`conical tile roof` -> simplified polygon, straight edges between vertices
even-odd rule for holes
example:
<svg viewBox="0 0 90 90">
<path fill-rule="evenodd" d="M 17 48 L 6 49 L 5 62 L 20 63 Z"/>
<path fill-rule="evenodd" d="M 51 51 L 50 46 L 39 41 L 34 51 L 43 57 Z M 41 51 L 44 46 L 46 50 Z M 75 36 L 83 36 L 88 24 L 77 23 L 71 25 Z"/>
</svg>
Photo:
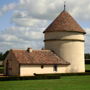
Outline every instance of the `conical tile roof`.
<svg viewBox="0 0 90 90">
<path fill-rule="evenodd" d="M 65 11 L 61 12 L 61 14 L 50 24 L 44 32 L 44 33 L 47 32 L 56 32 L 65 31 L 76 32 L 80 32 L 85 34 L 85 32 L 80 26 L 73 18 L 68 12 L 64 10 Z"/>
</svg>

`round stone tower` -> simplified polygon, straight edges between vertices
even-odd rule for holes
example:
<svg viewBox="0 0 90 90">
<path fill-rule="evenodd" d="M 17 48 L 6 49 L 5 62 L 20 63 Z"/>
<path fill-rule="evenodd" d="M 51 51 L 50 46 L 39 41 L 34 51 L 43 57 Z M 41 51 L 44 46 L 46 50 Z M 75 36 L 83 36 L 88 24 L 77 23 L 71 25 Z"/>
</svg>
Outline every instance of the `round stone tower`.
<svg viewBox="0 0 90 90">
<path fill-rule="evenodd" d="M 45 41 L 44 39 L 45 45 L 45 49 L 48 49 L 54 51 L 58 56 L 62 57 L 62 58 L 70 63 L 70 65 L 67 70 L 66 72 L 71 72 L 69 73 L 78 72 L 85 72 L 85 68 L 84 53 L 84 36 L 85 32 L 73 18 L 68 12 L 64 10 L 65 11 L 62 11 L 60 15 L 52 22 L 44 32 L 45 36 Z"/>
</svg>

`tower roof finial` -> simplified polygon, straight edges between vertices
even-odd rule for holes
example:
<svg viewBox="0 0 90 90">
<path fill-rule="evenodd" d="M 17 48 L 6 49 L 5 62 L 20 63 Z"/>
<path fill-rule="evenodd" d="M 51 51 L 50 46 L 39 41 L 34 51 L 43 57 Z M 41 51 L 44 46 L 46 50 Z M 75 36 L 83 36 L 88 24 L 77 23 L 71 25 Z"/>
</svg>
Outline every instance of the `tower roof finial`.
<svg viewBox="0 0 90 90">
<path fill-rule="evenodd" d="M 64 1 L 64 12 L 66 9 L 66 1 Z"/>
</svg>

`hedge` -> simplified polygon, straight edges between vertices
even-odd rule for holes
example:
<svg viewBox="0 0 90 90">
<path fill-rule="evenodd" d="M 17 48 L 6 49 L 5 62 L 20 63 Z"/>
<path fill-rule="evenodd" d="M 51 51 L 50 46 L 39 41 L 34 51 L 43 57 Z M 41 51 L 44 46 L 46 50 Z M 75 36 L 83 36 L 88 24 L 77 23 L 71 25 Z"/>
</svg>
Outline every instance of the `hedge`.
<svg viewBox="0 0 90 90">
<path fill-rule="evenodd" d="M 51 79 L 59 79 L 63 76 L 81 76 L 90 75 L 90 72 L 85 72 L 87 73 L 65 73 L 59 74 L 61 73 L 53 74 L 35 74 L 35 76 L 25 76 L 21 77 L 17 76 L 8 76 L 0 77 L 0 81 L 6 81 L 19 80 L 38 80 Z"/>
<path fill-rule="evenodd" d="M 35 74 L 38 76 L 46 76 L 44 75 L 48 76 L 52 75 L 52 76 L 56 75 L 54 76 L 61 76 L 59 77 L 64 76 L 78 76 L 83 75 L 81 76 L 86 75 L 90 75 L 90 72 L 88 71 L 84 73 L 62 73 L 50 74 Z"/>
<path fill-rule="evenodd" d="M 21 77 L 15 76 L 6 76 L 0 77 L 0 81 L 6 81 L 19 80 L 36 80 L 49 79 L 59 79 L 60 77 L 60 75 L 48 75 L 50 76 L 46 75 L 37 75 L 35 76 L 25 76 Z"/>
</svg>

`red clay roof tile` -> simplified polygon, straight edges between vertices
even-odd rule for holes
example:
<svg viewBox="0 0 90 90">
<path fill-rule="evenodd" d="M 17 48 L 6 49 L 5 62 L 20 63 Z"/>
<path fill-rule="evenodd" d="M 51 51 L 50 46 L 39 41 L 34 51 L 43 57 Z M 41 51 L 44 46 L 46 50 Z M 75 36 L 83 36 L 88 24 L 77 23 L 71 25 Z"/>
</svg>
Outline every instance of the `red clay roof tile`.
<svg viewBox="0 0 90 90">
<path fill-rule="evenodd" d="M 31 65 L 35 64 L 39 64 L 39 65 L 43 64 L 47 65 L 48 64 L 52 64 L 50 65 L 55 64 L 68 65 L 69 65 L 69 63 L 61 58 L 59 57 L 55 54 L 49 50 L 33 50 L 33 51 L 29 53 L 28 51 L 24 50 L 11 50 L 11 51 L 14 55 L 17 61 L 21 64 L 31 64 Z"/>
<path fill-rule="evenodd" d="M 50 24 L 44 32 L 44 33 L 47 32 L 55 32 L 58 31 L 56 32 L 65 31 L 78 32 L 84 33 L 85 35 L 85 32 L 80 26 L 73 18 L 67 11 L 62 11 L 64 12 L 60 12 L 62 13 Z"/>
</svg>

